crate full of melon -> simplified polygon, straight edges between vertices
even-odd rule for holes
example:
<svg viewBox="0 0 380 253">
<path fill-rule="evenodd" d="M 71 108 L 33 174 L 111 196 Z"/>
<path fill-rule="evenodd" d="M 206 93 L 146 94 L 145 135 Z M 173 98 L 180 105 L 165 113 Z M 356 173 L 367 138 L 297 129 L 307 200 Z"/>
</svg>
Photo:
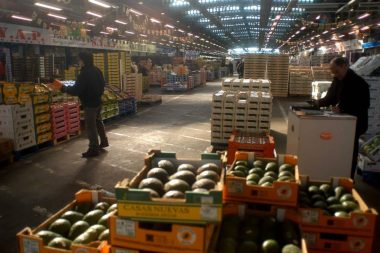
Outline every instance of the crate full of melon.
<svg viewBox="0 0 380 253">
<path fill-rule="evenodd" d="M 220 222 L 222 218 L 222 196 L 224 176 L 223 163 L 223 157 L 219 154 L 212 153 L 208 154 L 202 154 L 200 160 L 177 158 L 175 153 L 168 153 L 155 150 L 148 153 L 145 159 L 145 166 L 132 180 L 126 179 L 117 183 L 115 187 L 115 192 L 118 204 L 118 216 L 141 221 L 151 221 L 200 224 L 215 223 Z"/>
<path fill-rule="evenodd" d="M 280 154 L 275 158 L 256 158 L 254 153 L 248 152 L 236 152 L 234 163 L 227 169 L 223 198 L 227 201 L 241 201 L 249 203 L 257 203 L 284 206 L 295 207 L 297 204 L 299 184 L 299 173 L 297 163 L 297 157 L 292 155 L 284 155 Z"/>
</svg>

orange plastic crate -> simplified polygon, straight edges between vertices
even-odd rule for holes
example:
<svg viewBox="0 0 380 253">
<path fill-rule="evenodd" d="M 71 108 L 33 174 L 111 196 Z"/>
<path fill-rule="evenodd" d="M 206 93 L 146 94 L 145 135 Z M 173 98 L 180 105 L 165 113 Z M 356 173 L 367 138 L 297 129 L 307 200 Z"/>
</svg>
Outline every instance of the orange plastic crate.
<svg viewBox="0 0 380 253">
<path fill-rule="evenodd" d="M 227 164 L 231 164 L 234 160 L 236 151 L 240 151 L 255 152 L 256 157 L 271 158 L 275 158 L 275 145 L 274 138 L 268 134 L 249 133 L 243 132 L 234 131 L 231 136 L 228 142 Z"/>
<path fill-rule="evenodd" d="M 284 206 L 295 207 L 297 206 L 299 185 L 299 173 L 297 163 L 297 157 L 292 155 L 278 155 L 278 158 L 259 158 L 260 160 L 267 161 L 272 161 L 280 163 L 288 163 L 295 166 L 295 182 L 281 182 L 275 181 L 272 186 L 267 187 L 252 185 L 247 185 L 245 178 L 238 177 L 231 175 L 226 175 L 226 178 L 223 193 L 223 199 L 227 201 L 240 201 L 250 203 L 256 203 L 277 205 Z M 254 153 L 244 152 L 236 152 L 235 156 L 235 160 L 227 172 L 233 169 L 236 161 L 239 160 L 248 160 L 254 158 Z"/>
</svg>

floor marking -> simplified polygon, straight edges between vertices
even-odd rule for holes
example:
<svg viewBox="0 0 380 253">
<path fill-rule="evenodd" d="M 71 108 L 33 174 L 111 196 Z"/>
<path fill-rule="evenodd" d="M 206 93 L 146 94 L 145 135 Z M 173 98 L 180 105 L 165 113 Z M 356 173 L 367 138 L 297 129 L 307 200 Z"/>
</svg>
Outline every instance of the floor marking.
<svg viewBox="0 0 380 253">
<path fill-rule="evenodd" d="M 192 139 L 201 141 L 210 143 L 210 140 L 199 138 L 191 136 L 181 135 L 179 136 L 182 137 Z"/>
<path fill-rule="evenodd" d="M 283 118 L 285 122 L 288 122 L 287 115 L 283 107 L 279 101 L 277 101 L 279 105 L 279 108 L 281 112 Z"/>
<path fill-rule="evenodd" d="M 187 129 L 197 131 L 206 132 L 211 133 L 211 131 L 209 130 L 204 129 L 200 129 L 188 127 L 184 127 L 184 129 Z"/>
</svg>

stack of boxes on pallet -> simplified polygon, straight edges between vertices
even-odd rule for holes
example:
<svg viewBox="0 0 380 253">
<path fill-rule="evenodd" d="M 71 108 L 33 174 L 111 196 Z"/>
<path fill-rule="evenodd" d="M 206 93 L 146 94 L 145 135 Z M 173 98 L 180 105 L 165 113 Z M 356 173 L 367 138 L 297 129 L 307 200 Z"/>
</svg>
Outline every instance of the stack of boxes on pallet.
<svg viewBox="0 0 380 253">
<path fill-rule="evenodd" d="M 67 137 L 67 125 L 65 107 L 63 103 L 57 103 L 51 105 L 51 121 L 53 136 L 54 143 L 57 144 L 60 140 L 64 139 L 64 141 Z"/>
<path fill-rule="evenodd" d="M 315 81 L 332 81 L 333 77 L 330 70 L 328 65 L 326 66 L 314 66 L 310 69 L 312 69 L 312 74 L 314 82 Z"/>
<path fill-rule="evenodd" d="M 272 55 L 254 54 L 252 55 L 247 55 L 244 59 L 244 78 L 263 79 L 269 79 L 271 83 L 271 91 L 273 96 L 286 97 L 288 94 L 289 63 L 289 55 Z"/>
<path fill-rule="evenodd" d="M 108 73 L 107 71 L 108 83 L 109 85 L 113 85 L 119 87 L 121 83 L 120 64 L 119 57 L 119 53 L 117 52 L 113 52 L 115 53 L 107 53 L 107 67 Z"/>
<path fill-rule="evenodd" d="M 51 115 L 50 110 L 50 97 L 49 90 L 39 85 L 35 85 L 35 92 L 32 96 L 34 116 L 35 122 L 36 138 L 37 144 L 41 144 L 52 140 L 52 132 L 50 118 Z"/>
<path fill-rule="evenodd" d="M 76 78 L 78 74 L 79 70 L 75 67 L 67 67 L 69 68 L 65 69 L 64 74 L 64 79 L 67 80 L 76 80 Z"/>
<path fill-rule="evenodd" d="M 32 103 L 22 105 L 18 104 L 12 105 L 0 105 L 0 137 L 4 138 L 8 138 L 13 140 L 14 151 L 20 151 L 36 145 L 36 140 L 34 124 L 34 117 Z"/>
<path fill-rule="evenodd" d="M 298 67 L 290 67 L 289 72 L 289 95 L 310 95 L 312 92 L 312 85 L 311 87 L 312 79 L 311 68 L 309 67 L 300 67 L 296 66 Z"/>
<path fill-rule="evenodd" d="M 122 87 L 122 91 L 127 93 L 131 96 L 136 98 L 137 101 L 140 101 L 142 97 L 142 74 L 132 73 L 131 74 L 127 74 L 123 80 Z"/>
<path fill-rule="evenodd" d="M 80 114 L 80 107 L 79 103 L 75 102 L 68 102 L 64 104 L 65 108 L 65 115 L 67 123 L 67 131 L 68 135 L 78 135 L 81 133 Z"/>
<path fill-rule="evenodd" d="M 227 89 L 218 92 L 213 95 L 211 122 L 211 142 L 216 145 L 219 144 L 223 145 L 227 143 L 233 131 L 238 130 L 252 132 L 269 132 L 272 109 L 272 95 L 268 92 L 270 89 L 270 82 L 267 80 L 241 79 L 225 79 L 222 84 L 223 89 Z"/>
<path fill-rule="evenodd" d="M 252 79 L 266 79 L 267 67 L 267 60 L 268 56 L 263 54 L 254 54 L 250 55 L 247 55 L 244 59 L 244 78 L 247 79 L 251 78 Z"/>
<path fill-rule="evenodd" d="M 100 69 L 104 76 L 105 80 L 107 80 L 105 64 L 105 57 L 104 53 L 96 53 L 94 54 L 93 55 L 93 61 L 95 66 Z M 66 79 L 69 80 L 71 79 Z M 73 80 L 72 78 L 71 80 Z"/>
<path fill-rule="evenodd" d="M 131 180 L 124 180 L 116 184 L 115 191 L 119 213 L 110 217 L 110 234 L 111 252 L 121 252 L 131 250 L 138 252 L 156 252 L 169 253 L 188 252 L 201 253 L 212 252 L 210 248 L 214 233 L 222 218 L 222 195 L 224 174 L 223 170 L 214 187 L 199 193 L 188 190 L 185 196 L 176 199 L 161 197 L 162 193 L 158 196 L 152 197 L 150 192 L 142 188 L 147 182 L 147 175 L 153 168 L 164 165 L 163 160 L 167 160 L 174 165 L 172 172 L 177 171 L 177 167 L 183 163 L 196 169 L 211 163 L 222 169 L 222 162 L 220 156 L 216 154 L 203 154 L 201 160 L 177 159 L 175 153 L 164 153 L 160 151 L 151 151 L 145 159 L 145 167 Z"/>
<path fill-rule="evenodd" d="M 273 96 L 276 97 L 287 97 L 288 95 L 288 91 L 289 69 L 289 56 L 287 55 L 268 55 L 267 76 L 268 78 L 271 82 L 271 91 Z"/>
</svg>

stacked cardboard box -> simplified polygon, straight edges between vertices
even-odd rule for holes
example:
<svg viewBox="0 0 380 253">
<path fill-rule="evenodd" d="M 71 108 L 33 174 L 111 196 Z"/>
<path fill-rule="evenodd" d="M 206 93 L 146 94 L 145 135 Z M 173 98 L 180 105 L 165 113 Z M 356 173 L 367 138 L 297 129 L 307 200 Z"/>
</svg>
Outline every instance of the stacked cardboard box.
<svg viewBox="0 0 380 253">
<path fill-rule="evenodd" d="M 372 134 L 376 134 L 380 132 L 380 103 L 379 99 L 380 95 L 380 77 L 372 76 L 365 76 L 364 78 L 369 85 L 370 95 L 370 107 L 368 113 L 368 128 L 367 133 Z"/>
<path fill-rule="evenodd" d="M 289 95 L 311 95 L 312 91 L 312 87 L 311 84 L 312 80 L 311 69 L 310 67 L 291 67 L 289 70 Z"/>
<path fill-rule="evenodd" d="M 268 55 L 260 54 L 249 54 L 251 55 L 247 55 L 244 59 L 244 78 L 261 79 L 265 79 L 266 77 L 267 65 Z"/>
<path fill-rule="evenodd" d="M 231 78 L 227 78 L 222 81 L 222 89 L 226 91 L 257 91 L 270 92 L 270 81 L 265 79 L 241 79 Z"/>
<path fill-rule="evenodd" d="M 328 66 L 313 66 L 312 69 L 313 80 L 316 81 L 332 81 L 333 77 L 330 70 Z"/>
<path fill-rule="evenodd" d="M 267 76 L 268 78 L 271 82 L 271 92 L 274 97 L 287 97 L 288 95 L 288 91 L 289 69 L 289 55 L 268 55 Z"/>
<path fill-rule="evenodd" d="M 125 77 L 123 80 L 122 87 L 122 91 L 126 92 L 127 93 L 131 96 L 136 98 L 137 101 L 141 100 L 142 96 L 142 74 L 133 73 L 125 76 Z"/>
</svg>

